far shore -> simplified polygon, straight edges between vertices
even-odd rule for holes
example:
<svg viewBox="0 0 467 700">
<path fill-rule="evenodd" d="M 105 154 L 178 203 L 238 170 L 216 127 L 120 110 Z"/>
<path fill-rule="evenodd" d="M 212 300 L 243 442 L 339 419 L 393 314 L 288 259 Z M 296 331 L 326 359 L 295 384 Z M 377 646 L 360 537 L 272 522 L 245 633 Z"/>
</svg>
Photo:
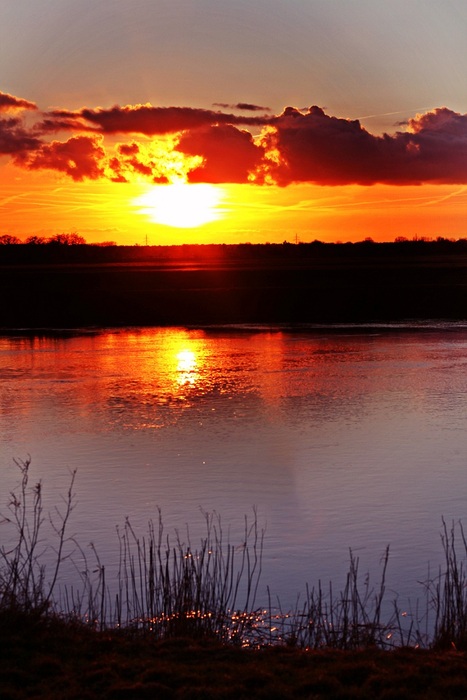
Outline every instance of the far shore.
<svg viewBox="0 0 467 700">
<path fill-rule="evenodd" d="M 416 242 L 388 244 L 365 243 L 336 245 L 319 243 L 278 245 L 123 247 L 101 248 L 89 245 L 63 246 L 2 246 L 0 252 L 0 292 L 4 301 L 0 311 L 0 328 L 73 328 L 77 327 L 240 324 L 361 323 L 435 319 L 458 321 L 467 319 L 467 246 L 464 241 L 440 243 Z"/>
</svg>

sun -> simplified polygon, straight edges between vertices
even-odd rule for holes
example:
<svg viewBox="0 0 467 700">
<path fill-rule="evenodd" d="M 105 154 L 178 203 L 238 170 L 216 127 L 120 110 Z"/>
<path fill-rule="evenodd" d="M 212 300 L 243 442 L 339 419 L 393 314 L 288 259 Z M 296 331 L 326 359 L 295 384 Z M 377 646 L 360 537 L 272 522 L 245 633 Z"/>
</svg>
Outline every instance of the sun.
<svg viewBox="0 0 467 700">
<path fill-rule="evenodd" d="M 139 208 L 140 213 L 146 215 L 154 222 L 180 228 L 194 228 L 217 220 L 223 217 L 223 211 L 220 205 L 225 193 L 221 188 L 208 184 L 189 184 L 181 182 L 171 184 L 155 186 L 132 202 Z"/>
</svg>

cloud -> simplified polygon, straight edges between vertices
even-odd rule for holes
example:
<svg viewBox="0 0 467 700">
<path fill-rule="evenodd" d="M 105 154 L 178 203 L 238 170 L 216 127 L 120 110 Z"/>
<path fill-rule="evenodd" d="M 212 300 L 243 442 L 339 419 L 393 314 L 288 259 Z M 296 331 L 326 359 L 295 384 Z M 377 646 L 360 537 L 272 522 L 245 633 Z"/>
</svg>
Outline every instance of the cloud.
<svg viewBox="0 0 467 700">
<path fill-rule="evenodd" d="M 133 156 L 139 153 L 140 149 L 139 145 L 135 142 L 131 142 L 133 143 L 125 144 L 120 144 L 118 148 L 118 150 L 122 155 L 129 156 Z"/>
<path fill-rule="evenodd" d="M 326 185 L 355 183 L 368 184 L 377 180 L 378 174 L 378 160 L 381 165 L 384 161 L 385 140 L 369 134 L 358 122 L 329 116 L 319 107 L 314 106 L 304 113 L 292 107 L 288 107 L 276 119 L 273 127 L 265 132 L 263 142 L 268 152 L 273 154 L 271 172 L 273 179 L 279 184 L 284 186 L 293 182 L 309 181 Z"/>
<path fill-rule="evenodd" d="M 41 142 L 39 138 L 26 127 L 21 117 L 15 116 L 9 116 L 0 119 L 0 155 L 9 155 L 31 151 L 39 147 Z M 0 112 L 16 112 L 20 110 L 36 110 L 37 108 L 34 103 L 24 99 L 16 97 L 8 93 L 0 92 Z"/>
<path fill-rule="evenodd" d="M 264 153 L 263 149 L 255 144 L 252 136 L 248 131 L 240 130 L 231 125 L 221 125 L 217 126 L 210 126 L 204 129 L 190 131 L 182 136 L 177 146 L 177 150 L 189 155 L 202 157 L 203 161 L 199 166 L 188 173 L 188 179 L 192 182 L 206 182 L 215 183 L 230 182 L 241 183 L 248 182 L 250 175 L 260 166 Z"/>
<path fill-rule="evenodd" d="M 25 99 L 19 98 L 7 93 L 0 92 L 0 111 L 27 110 L 36 110 L 37 108 L 36 104 Z"/>
<path fill-rule="evenodd" d="M 179 181 L 187 181 L 188 173 L 198 167 L 204 159 L 198 155 L 183 154 L 175 149 L 180 138 L 167 139 L 160 139 L 139 143 L 135 141 L 116 145 L 115 154 L 109 161 L 109 167 L 112 173 L 111 179 L 121 182 L 129 181 L 136 174 L 156 183 L 165 183 Z"/>
<path fill-rule="evenodd" d="M 117 155 L 110 159 L 109 163 L 109 167 L 113 174 L 112 180 L 119 182 L 128 182 L 129 178 L 132 174 L 138 174 L 154 182 L 167 184 L 168 180 L 168 176 L 163 171 L 163 162 L 159 162 L 158 158 L 150 153 L 150 149 L 140 146 L 137 142 L 133 142 L 126 144 L 119 144 L 117 148 Z"/>
<path fill-rule="evenodd" d="M 418 134 L 424 132 L 436 132 L 466 138 L 467 126 L 467 115 L 462 115 L 447 108 L 443 107 L 421 114 L 417 114 L 415 118 L 409 119 L 407 123 L 411 132 Z"/>
<path fill-rule="evenodd" d="M 105 152 L 101 144 L 101 139 L 96 136 L 75 136 L 64 142 L 54 141 L 50 143 L 44 143 L 33 153 L 21 158 L 16 159 L 17 163 L 30 170 L 49 169 L 60 171 L 66 174 L 76 181 L 80 181 L 85 178 L 97 179 L 105 175 L 103 162 L 105 158 Z"/>
<path fill-rule="evenodd" d="M 0 154 L 15 154 L 27 152 L 34 150 L 40 147 L 41 141 L 36 137 L 29 130 L 25 128 L 21 119 L 12 117 L 5 119 L 0 119 Z"/>
<path fill-rule="evenodd" d="M 29 127 L 23 115 L 5 115 L 0 121 L 0 154 L 10 155 L 18 166 L 31 169 L 53 169 L 76 180 L 105 178 L 123 183 L 136 176 L 156 183 L 184 179 L 193 182 L 275 183 L 283 187 L 295 182 L 308 182 L 324 185 L 371 184 L 380 183 L 399 185 L 426 183 L 467 184 L 467 115 L 442 107 L 414 116 L 393 134 L 373 135 L 357 121 L 329 115 L 319 105 L 302 110 L 289 106 L 279 115 L 251 114 L 268 108 L 240 102 L 235 105 L 216 103 L 227 111 L 182 107 L 155 107 L 149 104 L 74 110 L 59 109 L 41 114 L 33 102 L 0 91 L 0 111 L 37 110 L 40 120 Z M 112 135 L 131 135 L 132 141 L 115 146 Z M 50 140 L 59 132 L 74 132 L 68 140 Z M 231 109 L 243 110 L 250 114 L 234 115 Z"/>
<path fill-rule="evenodd" d="M 63 131 L 69 131 L 90 132 L 97 133 L 99 130 L 86 124 L 81 119 L 74 119 L 67 116 L 61 117 L 55 117 L 57 116 L 50 117 L 46 116 L 40 123 L 36 125 L 36 131 L 42 135 L 46 135 Z"/>
<path fill-rule="evenodd" d="M 265 117 L 258 117 L 238 116 L 217 111 L 186 107 L 157 107 L 148 104 L 140 105 L 115 106 L 109 109 L 90 109 L 84 108 L 77 111 L 55 110 L 46 114 L 46 118 L 39 127 L 46 131 L 72 130 L 95 131 L 106 134 L 121 134 L 125 133 L 142 134 L 150 136 L 167 134 L 219 124 L 238 124 L 254 126 L 262 126 L 265 122 Z"/>
<path fill-rule="evenodd" d="M 235 104 L 223 103 L 213 103 L 213 107 L 219 107 L 223 109 L 233 109 L 245 111 L 257 111 L 270 112 L 271 108 L 248 103 L 240 102 Z"/>
<path fill-rule="evenodd" d="M 277 117 L 272 128 L 265 130 L 262 139 L 263 146 L 270 155 L 271 164 L 269 168 L 270 175 L 276 183 L 285 186 L 293 182 L 310 182 L 326 185 L 360 184 L 369 185 L 377 183 L 396 184 L 418 184 L 424 182 L 452 184 L 467 182 L 467 116 L 453 112 L 444 107 L 415 117 L 408 122 L 408 131 L 398 132 L 393 135 L 374 136 L 364 129 L 358 120 L 348 120 L 327 115 L 320 107 L 314 106 L 305 112 L 289 107 Z"/>
</svg>

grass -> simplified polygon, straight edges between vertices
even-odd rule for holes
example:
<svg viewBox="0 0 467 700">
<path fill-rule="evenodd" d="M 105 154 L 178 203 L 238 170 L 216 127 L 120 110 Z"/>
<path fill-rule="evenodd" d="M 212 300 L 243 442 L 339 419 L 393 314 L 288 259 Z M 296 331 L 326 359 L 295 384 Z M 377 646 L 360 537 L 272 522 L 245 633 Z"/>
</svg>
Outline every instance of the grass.
<svg viewBox="0 0 467 700">
<path fill-rule="evenodd" d="M 220 516 L 205 513 L 205 537 L 194 547 L 188 532 L 172 540 L 164 531 L 161 514 L 140 539 L 127 519 L 119 534 L 120 556 L 117 580 L 109 586 L 105 569 L 94 549 L 89 562 L 76 540 L 67 534 L 74 503 L 74 472 L 61 506 L 45 514 L 41 482 L 29 486 L 30 460 L 16 462 L 22 477 L 17 491 L 11 494 L 3 522 L 13 544 L 0 546 L 0 644 L 4 652 L 0 658 L 0 694 L 1 698 L 155 698 L 290 698 L 463 697 L 467 678 L 467 574 L 467 544 L 462 524 L 444 525 L 441 536 L 446 561 L 435 577 L 426 581 L 424 614 L 404 617 L 394 602 L 388 619 L 383 615 L 389 548 L 384 552 L 379 582 L 373 588 L 368 575 L 360 576 L 359 562 L 352 552 L 344 590 L 335 593 L 331 584 L 307 590 L 302 606 L 285 612 L 270 599 L 267 609 L 255 606 L 261 571 L 264 533 L 258 527 L 256 515 L 244 521 L 244 543 L 240 549 L 232 546 L 224 534 Z M 60 574 L 64 561 L 78 558 L 79 586 L 60 588 Z M 45 527 L 51 528 L 52 542 L 44 538 Z"/>
<path fill-rule="evenodd" d="M 2 653 L 0 657 L 0 695 L 3 700 L 23 700 L 33 698 L 60 700 L 105 700 L 150 698 L 165 699 L 274 700 L 330 698 L 337 700 L 364 698 L 368 700 L 416 698 L 431 700 L 465 697 L 467 682 L 467 666 L 465 654 L 453 651 L 441 652 L 400 648 L 389 652 L 375 649 L 349 651 L 325 650 L 310 652 L 278 646 L 258 650 L 244 649 L 205 639 L 176 638 L 157 640 L 148 632 L 133 634 L 122 631 L 96 631 L 86 627 L 76 627 L 58 619 L 50 619 L 47 625 L 43 624 L 27 630 L 18 629 L 7 636 L 0 634 Z"/>
</svg>

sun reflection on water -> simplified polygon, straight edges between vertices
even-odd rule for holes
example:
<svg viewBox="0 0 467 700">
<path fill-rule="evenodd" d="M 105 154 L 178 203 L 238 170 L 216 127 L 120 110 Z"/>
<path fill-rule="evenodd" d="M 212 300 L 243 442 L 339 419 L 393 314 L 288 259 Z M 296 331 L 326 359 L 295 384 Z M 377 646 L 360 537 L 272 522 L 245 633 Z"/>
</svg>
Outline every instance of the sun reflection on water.
<svg viewBox="0 0 467 700">
<path fill-rule="evenodd" d="M 211 393 L 216 391 L 217 374 L 209 359 L 212 354 L 205 332 L 196 330 L 190 331 L 180 328 L 129 330 L 124 333 L 110 332 L 99 336 L 99 347 L 93 357 L 96 365 L 92 371 L 98 374 L 102 381 L 92 387 L 93 395 L 92 402 L 100 412 L 104 409 L 113 424 L 131 430 L 158 429 L 175 424 L 184 412 Z M 99 390 L 103 394 L 98 397 Z"/>
<path fill-rule="evenodd" d="M 178 376 L 177 381 L 180 386 L 190 385 L 194 387 L 199 379 L 199 374 L 197 370 L 197 365 L 198 365 L 196 353 L 190 349 L 183 349 L 176 356 L 178 362 L 177 366 Z"/>
</svg>

